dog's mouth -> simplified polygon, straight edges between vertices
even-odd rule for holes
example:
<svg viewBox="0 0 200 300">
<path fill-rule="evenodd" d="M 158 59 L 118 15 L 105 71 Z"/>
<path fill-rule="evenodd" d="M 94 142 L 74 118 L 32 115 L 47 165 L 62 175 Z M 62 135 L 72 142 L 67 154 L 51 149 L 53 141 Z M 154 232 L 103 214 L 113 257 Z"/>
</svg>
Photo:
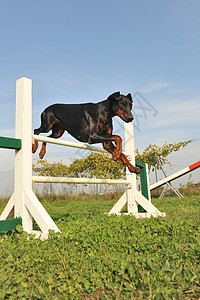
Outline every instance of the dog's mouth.
<svg viewBox="0 0 200 300">
<path fill-rule="evenodd" d="M 132 122 L 134 118 L 133 117 L 129 117 L 125 116 L 127 117 L 123 116 L 120 116 L 120 117 L 123 121 L 127 123 Z"/>
<path fill-rule="evenodd" d="M 134 118 L 131 116 L 132 117 L 128 117 L 126 122 L 128 123 L 133 121 Z"/>
<path fill-rule="evenodd" d="M 132 122 L 134 118 L 133 119 L 133 115 L 129 113 L 128 115 L 128 113 L 124 113 L 121 109 L 118 109 L 117 114 L 123 121 L 127 123 Z"/>
<path fill-rule="evenodd" d="M 127 117 L 124 116 L 122 117 L 121 117 L 123 121 L 127 123 L 132 122 L 134 118 L 132 117 L 134 116 L 128 116 L 130 117 L 125 116 Z"/>
</svg>

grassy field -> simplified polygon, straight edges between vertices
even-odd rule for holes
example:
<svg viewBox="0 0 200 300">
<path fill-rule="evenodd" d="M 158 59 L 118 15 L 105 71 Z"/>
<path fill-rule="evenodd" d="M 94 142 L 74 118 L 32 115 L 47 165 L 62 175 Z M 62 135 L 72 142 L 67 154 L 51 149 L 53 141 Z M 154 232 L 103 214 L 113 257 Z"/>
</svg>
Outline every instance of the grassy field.
<svg viewBox="0 0 200 300">
<path fill-rule="evenodd" d="M 50 238 L 46 241 L 35 240 L 31 238 L 27 239 L 26 233 L 19 231 L 0 235 L 1 242 L 0 247 L 0 299 L 200 299 L 200 196 L 189 196 L 182 199 L 175 197 L 156 199 L 152 201 L 162 212 L 166 212 L 166 218 L 154 218 L 137 220 L 130 216 L 109 216 L 105 215 L 116 201 L 108 196 L 91 197 L 82 195 L 73 199 L 52 201 L 41 201 L 58 226 L 62 231 L 62 235 L 56 235 L 52 233 Z M 2 199 L 0 203 L 0 211 L 2 211 L 6 201 Z"/>
</svg>

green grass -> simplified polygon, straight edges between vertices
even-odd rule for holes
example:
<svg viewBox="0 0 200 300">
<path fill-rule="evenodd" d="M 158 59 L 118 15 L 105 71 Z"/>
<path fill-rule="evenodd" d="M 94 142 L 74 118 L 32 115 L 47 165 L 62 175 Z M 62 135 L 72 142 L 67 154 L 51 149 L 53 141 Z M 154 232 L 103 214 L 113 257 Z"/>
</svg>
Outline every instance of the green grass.
<svg viewBox="0 0 200 300">
<path fill-rule="evenodd" d="M 31 237 L 28 241 L 25 233 L 15 232 L 0 235 L 1 242 L 0 247 L 0 299 L 200 299 L 200 196 L 192 196 L 181 199 L 174 197 L 159 199 L 153 199 L 153 203 L 163 212 L 167 214 L 166 218 L 136 219 L 130 216 L 109 216 L 105 215 L 117 200 L 103 197 L 85 199 L 86 195 L 80 200 L 41 201 L 62 232 L 61 236 L 52 234 L 49 240 L 45 241 L 35 240 Z M 5 203 L 2 203 L 0 207 L 1 212 Z"/>
</svg>

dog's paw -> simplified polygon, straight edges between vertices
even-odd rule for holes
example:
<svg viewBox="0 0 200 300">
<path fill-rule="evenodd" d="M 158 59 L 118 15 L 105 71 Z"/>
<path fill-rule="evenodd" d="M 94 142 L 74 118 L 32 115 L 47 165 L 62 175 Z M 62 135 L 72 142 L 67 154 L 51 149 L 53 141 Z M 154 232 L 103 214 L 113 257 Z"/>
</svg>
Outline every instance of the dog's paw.
<svg viewBox="0 0 200 300">
<path fill-rule="evenodd" d="M 132 168 L 129 168 L 130 172 L 133 173 L 137 174 L 141 174 L 141 169 L 137 167 L 132 166 Z"/>
<path fill-rule="evenodd" d="M 33 144 L 32 145 L 32 153 L 35 153 L 37 151 L 37 147 Z"/>
<path fill-rule="evenodd" d="M 121 154 L 120 152 L 116 151 L 114 151 L 113 154 L 113 160 L 115 160 L 115 161 L 120 158 Z"/>
<path fill-rule="evenodd" d="M 141 169 L 137 167 L 135 169 L 135 173 L 137 174 L 141 174 Z"/>
</svg>

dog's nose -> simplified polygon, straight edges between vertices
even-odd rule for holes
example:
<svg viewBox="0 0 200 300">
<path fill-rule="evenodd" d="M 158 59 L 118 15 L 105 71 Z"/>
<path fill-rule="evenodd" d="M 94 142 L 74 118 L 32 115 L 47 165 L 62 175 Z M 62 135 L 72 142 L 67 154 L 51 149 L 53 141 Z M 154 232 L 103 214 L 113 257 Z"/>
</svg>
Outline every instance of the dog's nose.
<svg viewBox="0 0 200 300">
<path fill-rule="evenodd" d="M 128 122 L 132 122 L 134 118 L 132 117 L 134 116 L 129 116 L 127 119 Z"/>
</svg>

